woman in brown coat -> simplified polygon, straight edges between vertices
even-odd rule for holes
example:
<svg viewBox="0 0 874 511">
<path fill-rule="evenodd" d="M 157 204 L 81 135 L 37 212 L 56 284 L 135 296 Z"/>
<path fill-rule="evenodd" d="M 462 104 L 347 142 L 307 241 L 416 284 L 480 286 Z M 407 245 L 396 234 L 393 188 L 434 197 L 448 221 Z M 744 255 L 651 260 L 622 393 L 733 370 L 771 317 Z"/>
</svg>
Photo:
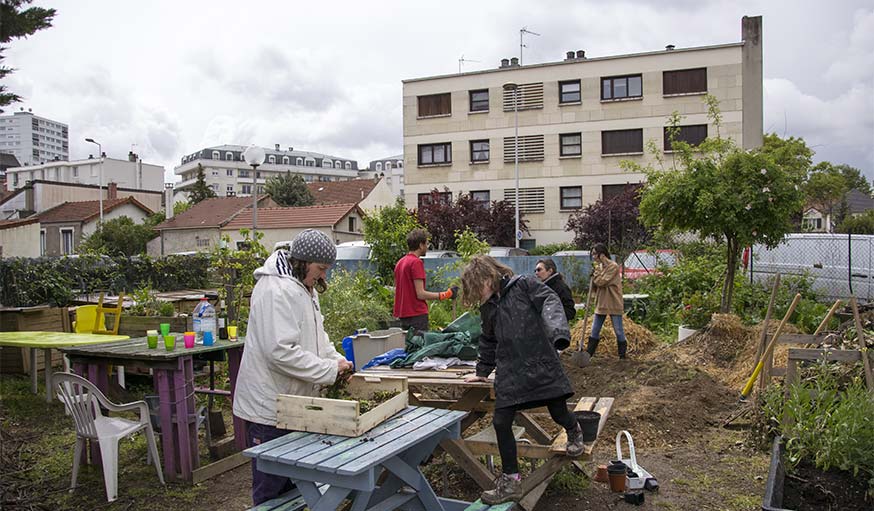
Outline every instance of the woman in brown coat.
<svg viewBox="0 0 874 511">
<path fill-rule="evenodd" d="M 600 332 L 607 315 L 610 315 L 617 341 L 619 358 L 625 358 L 627 349 L 627 342 L 624 332 L 622 318 L 624 310 L 624 305 L 622 293 L 621 272 L 618 264 L 610 259 L 609 253 L 604 243 L 596 243 L 592 250 L 595 266 L 595 270 L 592 277 L 593 281 L 593 286 L 596 290 L 597 305 L 594 316 L 591 334 L 588 340 L 587 351 L 590 356 L 594 356 L 600 339 Z"/>
</svg>

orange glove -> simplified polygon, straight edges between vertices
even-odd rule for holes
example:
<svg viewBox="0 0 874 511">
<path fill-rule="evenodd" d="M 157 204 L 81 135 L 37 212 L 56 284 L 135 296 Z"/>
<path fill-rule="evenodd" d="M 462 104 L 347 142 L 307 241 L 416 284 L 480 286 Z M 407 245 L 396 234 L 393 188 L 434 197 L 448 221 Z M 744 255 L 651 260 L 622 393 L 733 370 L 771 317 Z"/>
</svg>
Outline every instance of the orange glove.
<svg viewBox="0 0 874 511">
<path fill-rule="evenodd" d="M 459 292 L 459 288 L 457 286 L 453 286 L 446 291 L 438 293 L 440 300 L 452 299 L 457 297 Z"/>
</svg>

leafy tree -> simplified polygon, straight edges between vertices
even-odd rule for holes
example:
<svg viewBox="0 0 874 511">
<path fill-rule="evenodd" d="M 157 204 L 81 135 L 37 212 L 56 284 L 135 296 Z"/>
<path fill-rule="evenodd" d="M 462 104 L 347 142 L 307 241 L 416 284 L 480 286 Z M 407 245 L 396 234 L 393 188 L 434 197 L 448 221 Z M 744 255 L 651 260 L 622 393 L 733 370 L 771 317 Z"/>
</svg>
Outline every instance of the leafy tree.
<svg viewBox="0 0 874 511">
<path fill-rule="evenodd" d="M 189 199 L 189 203 L 192 205 L 196 204 L 208 198 L 216 197 L 215 191 L 205 183 L 205 172 L 202 165 L 198 163 L 196 181 L 190 190 Z"/>
<path fill-rule="evenodd" d="M 283 175 L 278 175 L 270 178 L 266 181 L 265 188 L 267 194 L 280 206 L 289 207 L 309 206 L 314 204 L 315 200 L 304 179 L 299 175 L 288 171 Z"/>
<path fill-rule="evenodd" d="M 385 283 L 394 283 L 394 267 L 398 260 L 408 252 L 406 238 L 410 231 L 421 227 L 416 218 L 415 214 L 406 209 L 403 199 L 398 198 L 394 205 L 380 208 L 375 214 L 368 215 L 363 218 L 364 230 L 364 241 L 371 245 L 371 252 L 370 259 L 377 264 L 377 273 Z"/>
<path fill-rule="evenodd" d="M 258 231 L 253 234 L 250 230 L 244 228 L 239 231 L 243 238 L 237 249 L 229 236 L 225 235 L 221 238 L 222 242 L 216 245 L 211 252 L 212 268 L 222 285 L 218 289 L 219 299 L 226 304 L 228 317 L 233 320 L 230 324 L 238 326 L 240 335 L 245 335 L 249 314 L 249 300 L 255 284 L 254 271 L 261 266 L 269 255 L 268 251 L 262 244 L 263 232 Z"/>
<path fill-rule="evenodd" d="M 832 167 L 839 172 L 845 178 L 848 190 L 856 189 L 868 195 L 872 195 L 872 189 L 871 184 L 862 174 L 861 170 L 846 164 L 837 164 Z"/>
<path fill-rule="evenodd" d="M 0 63 L 4 58 L 1 53 L 8 47 L 4 45 L 14 39 L 24 38 L 38 31 L 51 27 L 53 19 L 56 13 L 55 9 L 36 7 L 21 8 L 26 4 L 30 4 L 32 0 L 2 0 L 0 4 L 0 46 Z M 21 100 L 20 96 L 7 90 L 6 86 L 0 84 L 0 113 L 4 112 L 2 107 Z M 15 69 L 0 66 L 0 80 L 12 73 Z"/>
<path fill-rule="evenodd" d="M 417 211 L 418 220 L 427 227 L 431 236 L 431 244 L 435 249 L 452 250 L 456 248 L 456 233 L 469 229 L 480 239 L 493 246 L 513 246 L 515 242 L 515 209 L 507 201 L 493 201 L 489 204 L 476 200 L 468 194 L 460 194 L 454 202 L 445 200 L 435 187 L 428 198 Z M 527 223 L 520 215 L 520 229 L 524 232 L 528 232 Z"/>
<path fill-rule="evenodd" d="M 804 176 L 804 161 L 809 158 L 802 140 L 779 141 L 768 136 L 764 148 L 748 151 L 741 150 L 729 139 L 722 139 L 719 133 L 720 117 L 716 100 L 709 95 L 704 98 L 709 107 L 708 116 L 716 128 L 716 137 L 705 140 L 694 151 L 686 142 L 672 140 L 674 168 L 642 166 L 633 162 L 623 162 L 624 168 L 646 173 L 648 182 L 644 189 L 640 205 L 641 219 L 645 225 L 670 231 L 697 232 L 702 239 L 712 238 L 724 245 L 726 270 L 723 280 L 720 311 L 728 313 L 731 309 L 735 276 L 742 248 L 747 245 L 758 244 L 775 247 L 792 228 L 791 217 L 804 203 L 800 189 Z M 669 132 L 675 133 L 681 117 L 676 113 L 668 121 Z"/>
<path fill-rule="evenodd" d="M 158 235 L 152 228 L 153 224 L 148 222 L 141 224 L 136 224 L 130 217 L 122 216 L 104 222 L 95 232 L 85 238 L 79 246 L 80 252 L 110 255 L 132 256 L 146 252 L 147 242 Z"/>
<path fill-rule="evenodd" d="M 187 210 L 192 206 L 191 202 L 184 201 L 174 202 L 173 209 L 174 215 L 178 215 Z"/>
<path fill-rule="evenodd" d="M 837 232 L 842 233 L 861 234 L 874 235 L 874 210 L 868 210 L 862 214 L 854 216 L 848 216 L 840 223 L 836 229 Z"/>
<path fill-rule="evenodd" d="M 826 216 L 826 226 L 827 232 L 831 232 L 835 219 L 835 210 L 843 201 L 848 190 L 847 181 L 842 173 L 828 162 L 821 162 L 812 169 L 805 182 L 803 187 L 807 203 L 817 209 Z"/>
<path fill-rule="evenodd" d="M 565 230 L 574 232 L 574 245 L 580 249 L 589 249 L 597 242 L 606 243 L 611 253 L 615 253 L 620 261 L 624 261 L 626 255 L 651 240 L 651 230 L 643 226 L 639 221 L 640 190 L 636 187 L 628 187 L 624 192 L 606 200 L 602 199 L 588 206 L 583 210 L 570 216 Z"/>
</svg>

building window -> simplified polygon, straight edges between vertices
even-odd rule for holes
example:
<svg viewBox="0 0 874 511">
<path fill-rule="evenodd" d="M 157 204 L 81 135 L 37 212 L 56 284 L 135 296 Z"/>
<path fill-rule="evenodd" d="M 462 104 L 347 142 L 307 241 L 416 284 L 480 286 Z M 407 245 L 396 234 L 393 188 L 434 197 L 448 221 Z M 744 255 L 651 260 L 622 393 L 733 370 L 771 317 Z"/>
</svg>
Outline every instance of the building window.
<svg viewBox="0 0 874 511">
<path fill-rule="evenodd" d="M 268 163 L 274 164 L 276 163 L 276 159 L 274 155 L 269 155 L 268 158 Z"/>
<path fill-rule="evenodd" d="M 204 239 L 200 239 L 200 238 L 196 240 L 196 246 L 199 247 L 209 247 L 210 245 L 210 239 L 206 238 Z"/>
<path fill-rule="evenodd" d="M 315 167 L 315 159 L 311 158 L 307 158 L 305 161 L 305 166 L 310 167 Z"/>
<path fill-rule="evenodd" d="M 581 156 L 581 133 L 560 134 L 560 156 Z"/>
<path fill-rule="evenodd" d="M 707 92 L 707 72 L 706 68 L 691 69 L 668 71 L 663 71 L 663 94 L 666 95 L 696 93 L 702 93 Z"/>
<path fill-rule="evenodd" d="M 60 229 L 61 247 L 61 255 L 69 255 L 73 253 L 73 232 L 74 232 L 72 228 L 66 229 Z"/>
<path fill-rule="evenodd" d="M 296 165 L 300 166 L 303 165 L 303 159 L 301 157 L 297 157 L 296 160 Z"/>
<path fill-rule="evenodd" d="M 640 74 L 624 76 L 603 78 L 601 81 L 602 85 L 601 100 L 607 100 L 642 97 L 642 76 Z"/>
<path fill-rule="evenodd" d="M 602 185 L 602 200 L 606 201 L 623 194 L 630 190 L 637 191 L 642 187 L 642 183 L 628 183 L 624 184 L 618 184 Z"/>
<path fill-rule="evenodd" d="M 691 147 L 696 147 L 707 138 L 707 124 L 698 125 L 679 126 L 679 131 L 675 133 L 674 140 L 688 143 Z M 664 150 L 669 151 L 673 150 L 668 127 L 664 127 Z"/>
<path fill-rule="evenodd" d="M 229 194 L 233 192 L 234 190 L 234 186 L 232 185 L 227 185 L 226 190 L 227 193 Z"/>
<path fill-rule="evenodd" d="M 352 166 L 351 162 L 346 161 L 344 165 L 345 167 L 345 169 L 351 169 L 352 167 Z"/>
<path fill-rule="evenodd" d="M 227 169 L 226 171 L 226 175 L 229 177 L 233 177 L 234 173 L 233 169 Z"/>
<path fill-rule="evenodd" d="M 418 145 L 418 159 L 419 165 L 444 164 L 448 164 L 452 162 L 451 155 L 451 143 L 440 143 L 436 144 L 424 144 Z"/>
<path fill-rule="evenodd" d="M 322 162 L 321 166 L 324 168 L 332 168 L 332 162 L 331 160 L 323 159 Z"/>
<path fill-rule="evenodd" d="M 428 205 L 432 203 L 432 193 L 420 193 L 417 197 L 418 208 L 420 208 L 423 206 Z M 443 204 L 450 204 L 452 201 L 452 196 L 451 192 L 438 192 L 438 201 Z"/>
<path fill-rule="evenodd" d="M 565 81 L 559 82 L 559 103 L 574 103 L 581 102 L 581 80 L 573 80 L 571 81 Z"/>
<path fill-rule="evenodd" d="M 240 169 L 238 172 L 238 177 L 241 178 L 248 178 L 250 174 L 250 171 L 247 169 Z"/>
<path fill-rule="evenodd" d="M 489 111 L 489 93 L 488 89 L 484 89 L 480 90 L 475 90 L 469 91 L 470 112 L 485 112 Z"/>
<path fill-rule="evenodd" d="M 218 151 L 212 151 L 212 159 L 215 160 L 220 160 L 220 152 Z"/>
<path fill-rule="evenodd" d="M 351 232 L 355 232 L 355 217 L 350 216 L 348 219 L 348 231 Z"/>
<path fill-rule="evenodd" d="M 544 135 L 528 135 L 518 137 L 519 148 L 518 151 L 518 158 L 520 162 L 535 161 L 542 161 L 544 158 Z M 516 136 L 504 137 L 504 163 L 514 163 L 515 159 L 516 141 Z"/>
<path fill-rule="evenodd" d="M 418 117 L 425 117 L 451 115 L 451 93 L 436 94 L 418 97 Z"/>
<path fill-rule="evenodd" d="M 643 138 L 642 129 L 632 129 L 628 130 L 601 131 L 602 143 L 602 155 L 633 153 L 643 153 Z"/>
<path fill-rule="evenodd" d="M 343 167 L 343 162 L 339 161 L 335 161 L 334 164 L 334 168 L 337 169 L 342 169 Z"/>
<path fill-rule="evenodd" d="M 212 177 L 217 177 L 219 176 L 219 172 L 216 170 L 212 170 L 211 173 Z"/>
<path fill-rule="evenodd" d="M 581 186 L 577 186 L 573 187 L 560 187 L 560 208 L 563 210 L 578 209 L 582 209 L 582 190 Z"/>
<path fill-rule="evenodd" d="M 377 162 L 376 165 L 376 170 L 378 171 L 382 171 L 382 162 Z"/>
<path fill-rule="evenodd" d="M 40 232 L 40 255 L 43 256 L 46 254 L 46 233 L 45 229 L 41 229 Z"/>
<path fill-rule="evenodd" d="M 72 170 L 72 176 L 74 177 L 78 177 L 78 167 L 73 167 Z"/>
<path fill-rule="evenodd" d="M 225 160 L 229 161 L 233 161 L 234 160 L 234 156 L 232 152 L 226 152 L 225 155 Z"/>
<path fill-rule="evenodd" d="M 264 185 L 258 185 L 257 188 L 257 193 L 262 194 L 264 193 Z"/>
<path fill-rule="evenodd" d="M 290 163 L 290 158 L 287 156 L 283 156 L 282 159 L 282 163 L 286 165 L 289 165 Z"/>
<path fill-rule="evenodd" d="M 488 208 L 490 203 L 490 191 L 486 190 L 482 190 L 480 191 L 471 191 L 470 195 L 473 201 L 486 208 Z"/>
<path fill-rule="evenodd" d="M 489 144 L 489 140 L 477 140 L 470 142 L 470 146 L 471 162 L 488 162 L 490 158 Z"/>
<path fill-rule="evenodd" d="M 242 185 L 241 190 L 242 194 L 251 194 L 252 192 L 252 185 L 247 184 L 243 184 L 245 185 Z"/>
<path fill-rule="evenodd" d="M 822 217 L 814 216 L 817 213 L 811 212 L 803 218 L 802 223 L 802 231 L 822 231 L 823 221 Z"/>
</svg>

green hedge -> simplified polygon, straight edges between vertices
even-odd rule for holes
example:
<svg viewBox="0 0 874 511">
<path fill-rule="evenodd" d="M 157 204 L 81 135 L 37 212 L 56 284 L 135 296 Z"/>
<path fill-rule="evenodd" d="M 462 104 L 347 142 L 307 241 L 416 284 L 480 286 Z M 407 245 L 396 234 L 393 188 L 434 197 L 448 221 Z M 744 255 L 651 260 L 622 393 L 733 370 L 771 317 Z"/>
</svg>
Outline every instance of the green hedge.
<svg viewBox="0 0 874 511">
<path fill-rule="evenodd" d="M 31 306 L 43 304 L 62 306 L 70 304 L 75 294 L 102 291 L 113 293 L 124 291 L 129 293 L 138 288 L 148 286 L 161 291 L 206 287 L 208 283 L 208 272 L 210 268 L 210 258 L 208 253 L 184 256 L 169 256 L 158 258 L 139 256 L 131 258 L 88 255 L 73 257 L 10 258 L 0 260 L 0 303 L 4 306 Z"/>
</svg>

